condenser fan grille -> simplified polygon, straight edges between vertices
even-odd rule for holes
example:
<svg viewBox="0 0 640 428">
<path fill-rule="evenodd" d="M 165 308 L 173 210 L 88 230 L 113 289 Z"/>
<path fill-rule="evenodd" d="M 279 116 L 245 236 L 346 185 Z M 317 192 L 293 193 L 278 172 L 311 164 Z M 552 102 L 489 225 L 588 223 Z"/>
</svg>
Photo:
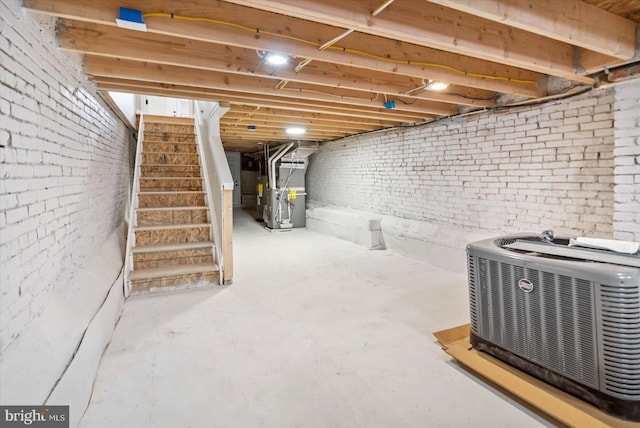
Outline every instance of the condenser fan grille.
<svg viewBox="0 0 640 428">
<path fill-rule="evenodd" d="M 469 261 L 469 265 L 474 267 L 474 284 L 470 286 L 472 314 L 472 331 L 495 344 L 519 356 L 567 377 L 594 388 L 598 388 L 597 346 L 593 289 L 593 284 L 588 281 L 482 258 Z M 533 291 L 523 291 L 518 284 L 523 279 L 532 284 Z"/>
</svg>

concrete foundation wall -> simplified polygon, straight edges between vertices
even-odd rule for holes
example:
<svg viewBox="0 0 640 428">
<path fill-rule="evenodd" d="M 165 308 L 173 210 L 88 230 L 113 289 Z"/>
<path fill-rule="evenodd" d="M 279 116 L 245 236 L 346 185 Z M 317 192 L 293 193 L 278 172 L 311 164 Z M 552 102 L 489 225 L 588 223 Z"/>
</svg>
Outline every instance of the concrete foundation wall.
<svg viewBox="0 0 640 428">
<path fill-rule="evenodd" d="M 125 219 L 132 173 L 132 151 L 134 143 L 128 130 L 99 97 L 82 72 L 81 57 L 64 53 L 57 48 L 54 32 L 55 20 L 25 13 L 18 0 L 0 2 L 0 155 L 1 169 L 0 194 L 0 340 L 2 379 L 0 403 L 38 404 L 43 403 L 72 356 L 89 322 L 103 302 L 121 267 L 120 255 L 109 253 L 110 275 L 103 275 L 104 282 L 87 297 L 82 288 L 88 286 L 74 280 L 76 276 L 116 231 Z"/>
<path fill-rule="evenodd" d="M 383 250 L 387 249 L 449 271 L 462 273 L 466 272 L 466 263 L 465 248 L 468 243 L 492 237 L 488 232 L 474 232 L 444 224 L 438 224 L 415 220 L 405 219 L 397 217 L 333 206 L 322 206 L 312 203 L 307 209 L 307 228 L 325 234 L 337 237 L 374 250 Z"/>
</svg>

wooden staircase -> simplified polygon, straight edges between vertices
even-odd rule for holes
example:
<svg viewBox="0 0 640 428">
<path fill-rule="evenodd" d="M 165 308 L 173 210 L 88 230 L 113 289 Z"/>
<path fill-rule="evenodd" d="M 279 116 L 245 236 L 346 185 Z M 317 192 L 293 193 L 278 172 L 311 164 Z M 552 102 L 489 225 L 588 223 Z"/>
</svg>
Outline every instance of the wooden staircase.
<svg viewBox="0 0 640 428">
<path fill-rule="evenodd" d="M 129 286 L 132 294 L 178 289 L 218 284 L 220 276 L 215 259 L 214 243 L 211 237 L 211 227 L 195 137 L 193 119 L 145 116 L 141 155 L 139 188 L 133 224 L 132 268 L 128 276 Z"/>
</svg>

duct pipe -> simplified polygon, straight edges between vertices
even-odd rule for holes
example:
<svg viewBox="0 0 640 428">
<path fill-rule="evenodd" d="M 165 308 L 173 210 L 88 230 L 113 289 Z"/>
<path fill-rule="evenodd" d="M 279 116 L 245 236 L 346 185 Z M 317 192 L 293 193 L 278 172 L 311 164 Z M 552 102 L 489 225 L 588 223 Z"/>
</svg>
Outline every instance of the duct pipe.
<svg viewBox="0 0 640 428">
<path fill-rule="evenodd" d="M 282 147 L 275 152 L 269 159 L 268 168 L 269 166 L 269 185 L 270 189 L 275 189 L 275 163 L 291 149 L 294 145 L 293 142 Z"/>
</svg>

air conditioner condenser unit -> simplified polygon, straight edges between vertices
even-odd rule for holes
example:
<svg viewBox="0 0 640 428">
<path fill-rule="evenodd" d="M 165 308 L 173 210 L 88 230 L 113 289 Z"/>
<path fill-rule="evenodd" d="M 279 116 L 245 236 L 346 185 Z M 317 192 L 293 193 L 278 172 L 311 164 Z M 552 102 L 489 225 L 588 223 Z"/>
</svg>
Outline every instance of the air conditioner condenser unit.
<svg viewBox="0 0 640 428">
<path fill-rule="evenodd" d="M 516 235 L 472 243 L 467 246 L 468 276 L 470 299 L 471 343 L 477 350 L 486 352 L 528 373 L 592 404 L 611 414 L 631 421 L 640 421 L 640 257 L 601 250 L 570 247 L 568 238 L 546 240 L 535 235 Z"/>
</svg>

